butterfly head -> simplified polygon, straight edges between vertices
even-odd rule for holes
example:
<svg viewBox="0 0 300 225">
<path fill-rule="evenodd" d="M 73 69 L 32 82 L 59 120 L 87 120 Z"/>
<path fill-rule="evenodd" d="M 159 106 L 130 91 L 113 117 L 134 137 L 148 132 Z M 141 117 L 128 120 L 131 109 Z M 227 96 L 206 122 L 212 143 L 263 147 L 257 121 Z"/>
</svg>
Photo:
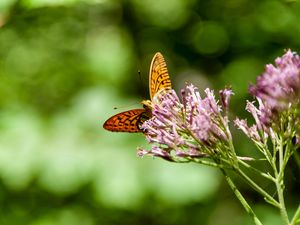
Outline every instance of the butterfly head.
<svg viewBox="0 0 300 225">
<path fill-rule="evenodd" d="M 146 112 L 146 113 L 150 118 L 152 114 L 153 105 L 151 101 L 149 100 L 144 100 L 141 102 Z"/>
<path fill-rule="evenodd" d="M 143 108 L 152 108 L 152 102 L 149 100 L 144 100 L 140 103 L 145 107 Z"/>
</svg>

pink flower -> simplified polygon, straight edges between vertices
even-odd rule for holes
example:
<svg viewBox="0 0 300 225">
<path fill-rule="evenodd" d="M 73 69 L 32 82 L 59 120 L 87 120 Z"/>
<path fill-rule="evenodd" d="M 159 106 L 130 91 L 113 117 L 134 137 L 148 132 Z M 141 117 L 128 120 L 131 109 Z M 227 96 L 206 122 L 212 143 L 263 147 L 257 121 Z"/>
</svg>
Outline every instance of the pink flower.
<svg viewBox="0 0 300 225">
<path fill-rule="evenodd" d="M 228 119 L 222 115 L 222 107 L 216 100 L 213 91 L 209 89 L 205 90 L 206 96 L 202 99 L 197 88 L 191 84 L 186 87 L 182 92 L 183 103 L 180 102 L 179 98 L 174 90 L 169 90 L 164 92 L 160 92 L 155 98 L 152 113 L 153 117 L 142 124 L 141 128 L 145 130 L 147 140 L 153 147 L 147 154 L 165 158 L 167 152 L 171 155 L 172 150 L 176 152 L 173 157 L 185 158 L 192 157 L 202 157 L 210 154 L 214 154 L 218 149 L 216 146 L 221 143 L 226 143 L 232 138 L 227 129 Z M 220 93 L 223 99 L 223 104 L 227 106 L 233 91 L 225 90 Z M 161 151 L 163 154 L 157 154 L 157 151 Z"/>
<path fill-rule="evenodd" d="M 276 65 L 268 64 L 265 71 L 262 75 L 257 78 L 256 84 L 249 87 L 249 92 L 259 100 L 262 101 L 263 108 L 259 109 L 261 112 L 260 119 L 263 124 L 270 125 L 274 121 L 278 120 L 278 114 L 289 109 L 290 108 L 299 104 L 300 86 L 300 58 L 297 54 L 292 52 L 291 50 L 287 50 L 287 52 L 283 56 L 276 59 L 274 64 Z"/>
<path fill-rule="evenodd" d="M 256 106 L 251 102 L 247 102 L 246 110 L 250 112 L 255 121 L 254 125 L 250 127 L 247 124 L 245 120 L 235 119 L 235 125 L 239 128 L 249 137 L 256 142 L 262 141 L 269 136 L 273 136 L 275 131 L 284 133 L 286 137 L 299 137 L 300 130 L 298 128 L 300 124 L 299 119 L 300 113 L 298 109 L 299 108 L 300 86 L 300 57 L 295 53 L 289 50 L 283 56 L 275 59 L 275 65 L 268 64 L 264 73 L 258 77 L 255 85 L 251 85 L 249 88 L 250 93 L 257 99 L 258 106 Z"/>
</svg>

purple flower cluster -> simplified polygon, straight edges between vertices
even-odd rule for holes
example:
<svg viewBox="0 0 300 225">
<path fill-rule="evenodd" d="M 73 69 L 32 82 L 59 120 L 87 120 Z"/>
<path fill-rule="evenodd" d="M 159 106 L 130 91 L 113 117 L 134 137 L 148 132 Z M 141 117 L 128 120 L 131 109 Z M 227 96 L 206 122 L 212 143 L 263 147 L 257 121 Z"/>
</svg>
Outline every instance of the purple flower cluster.
<svg viewBox="0 0 300 225">
<path fill-rule="evenodd" d="M 256 99 L 258 103 L 258 107 L 255 107 L 252 102 L 247 102 L 246 110 L 251 113 L 256 123 L 252 127 L 248 127 L 246 120 L 235 119 L 235 124 L 249 137 L 255 141 L 260 141 L 269 135 L 272 135 L 272 130 L 282 131 L 282 124 L 289 121 L 291 116 L 298 119 L 294 120 L 294 125 L 299 122 L 299 115 L 293 115 L 294 113 L 298 114 L 300 91 L 300 57 L 295 53 L 288 49 L 282 57 L 278 57 L 275 61 L 275 65 L 270 64 L 266 66 L 265 72 L 257 78 L 256 84 L 250 86 L 249 91 Z"/>
<path fill-rule="evenodd" d="M 206 98 L 201 98 L 200 94 L 196 87 L 192 85 L 188 85 L 182 92 L 182 103 L 174 90 L 169 90 L 158 93 L 155 97 L 153 103 L 152 118 L 143 123 L 142 128 L 145 132 L 148 142 L 153 144 L 151 150 L 147 151 L 140 149 L 138 153 L 140 156 L 147 155 L 157 156 L 172 161 L 179 158 L 191 158 L 207 156 L 214 154 L 218 150 L 217 146 L 221 143 L 228 143 L 232 139 L 228 127 L 228 121 L 227 117 L 222 115 L 222 107 L 216 100 L 213 92 L 209 89 L 205 90 Z M 233 92 L 227 89 L 220 92 L 222 103 L 225 108 L 228 106 L 229 99 Z"/>
<path fill-rule="evenodd" d="M 272 108 L 284 108 L 288 107 L 289 102 L 299 102 L 300 82 L 300 59 L 298 55 L 288 50 L 282 57 L 278 57 L 275 61 L 275 66 L 271 64 L 266 65 L 266 70 L 262 75 L 258 77 L 256 85 L 250 86 L 249 90 L 251 94 L 261 99 Z"/>
<path fill-rule="evenodd" d="M 288 50 L 282 57 L 278 57 L 275 61 L 275 65 L 270 64 L 266 65 L 266 69 L 264 73 L 260 76 L 257 79 L 256 85 L 250 86 L 249 91 L 251 94 L 262 101 L 265 107 L 261 117 L 267 122 L 271 122 L 269 121 L 272 120 L 272 115 L 276 117 L 276 113 L 279 113 L 299 103 L 300 85 L 300 59 L 298 55 L 290 50 Z"/>
</svg>

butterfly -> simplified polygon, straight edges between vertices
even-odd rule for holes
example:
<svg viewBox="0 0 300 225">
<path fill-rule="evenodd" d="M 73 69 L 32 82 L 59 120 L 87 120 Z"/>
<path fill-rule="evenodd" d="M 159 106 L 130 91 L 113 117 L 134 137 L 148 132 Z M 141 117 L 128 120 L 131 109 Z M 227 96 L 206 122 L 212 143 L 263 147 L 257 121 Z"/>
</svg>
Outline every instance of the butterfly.
<svg viewBox="0 0 300 225">
<path fill-rule="evenodd" d="M 161 92 L 159 91 L 170 89 L 172 88 L 170 79 L 167 68 L 166 63 L 162 54 L 158 52 L 154 55 L 150 66 L 149 77 L 149 86 L 150 100 L 144 100 L 141 102 L 144 108 L 142 109 L 134 109 L 122 112 L 111 117 L 103 124 L 103 128 L 109 131 L 118 132 L 128 132 L 132 133 L 139 132 L 143 132 L 140 127 L 144 122 L 152 117 L 152 101 L 156 93 Z"/>
</svg>

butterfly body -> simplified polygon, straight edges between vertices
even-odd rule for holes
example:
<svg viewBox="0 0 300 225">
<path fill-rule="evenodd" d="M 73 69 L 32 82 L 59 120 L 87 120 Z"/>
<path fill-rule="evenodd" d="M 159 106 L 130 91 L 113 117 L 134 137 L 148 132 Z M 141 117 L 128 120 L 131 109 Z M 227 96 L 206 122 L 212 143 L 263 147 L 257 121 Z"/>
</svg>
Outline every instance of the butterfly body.
<svg viewBox="0 0 300 225">
<path fill-rule="evenodd" d="M 150 96 L 151 100 L 144 100 L 141 102 L 144 108 L 142 109 L 134 109 L 119 113 L 109 118 L 103 125 L 104 129 L 115 132 L 128 132 L 132 133 L 139 132 L 143 132 L 140 127 L 144 122 L 152 117 L 152 100 L 155 94 L 162 90 L 171 89 L 171 83 L 165 61 L 161 53 L 157 52 L 154 56 L 151 63 L 149 75 L 149 88 Z"/>
</svg>

